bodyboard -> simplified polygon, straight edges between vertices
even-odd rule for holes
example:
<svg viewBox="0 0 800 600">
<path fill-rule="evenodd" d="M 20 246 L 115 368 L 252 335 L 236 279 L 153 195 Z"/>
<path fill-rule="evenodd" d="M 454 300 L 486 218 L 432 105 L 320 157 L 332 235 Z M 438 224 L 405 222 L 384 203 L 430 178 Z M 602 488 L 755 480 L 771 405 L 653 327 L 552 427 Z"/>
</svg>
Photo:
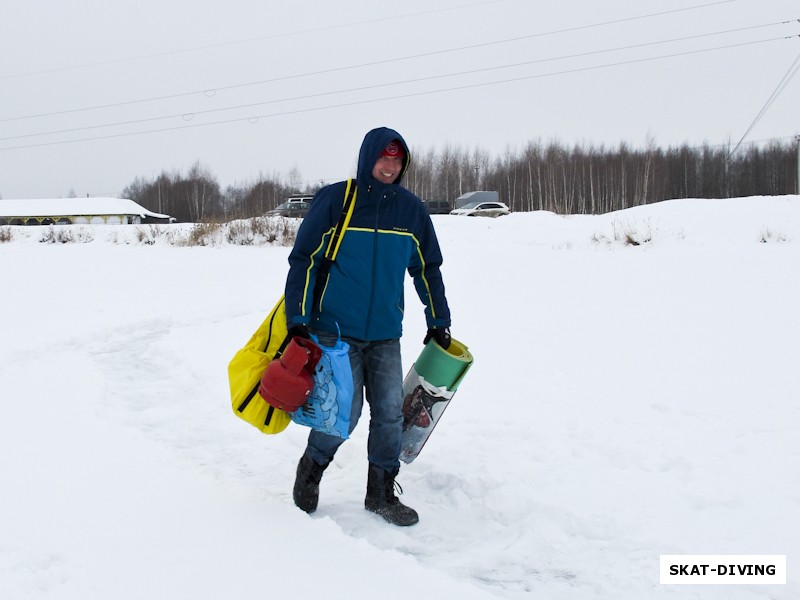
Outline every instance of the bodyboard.
<svg viewBox="0 0 800 600">
<path fill-rule="evenodd" d="M 400 460 L 408 464 L 418 456 L 456 392 L 461 382 L 475 360 L 464 344 L 452 339 L 449 347 L 446 351 L 433 340 L 428 342 L 404 379 L 403 388 L 403 433 Z"/>
</svg>

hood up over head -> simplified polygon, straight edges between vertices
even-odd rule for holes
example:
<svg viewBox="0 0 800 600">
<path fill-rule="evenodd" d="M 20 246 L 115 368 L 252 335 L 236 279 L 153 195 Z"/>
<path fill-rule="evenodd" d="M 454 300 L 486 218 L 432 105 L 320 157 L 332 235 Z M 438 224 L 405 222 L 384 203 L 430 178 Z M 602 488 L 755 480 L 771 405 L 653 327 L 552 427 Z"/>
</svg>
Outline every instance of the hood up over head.
<svg viewBox="0 0 800 600">
<path fill-rule="evenodd" d="M 402 136 L 395 130 L 385 127 L 381 127 L 372 130 L 367 133 L 362 143 L 359 155 L 357 171 L 357 180 L 369 185 L 377 183 L 372 174 L 373 167 L 381 154 L 391 142 L 396 141 L 400 146 L 404 154 L 403 167 L 399 176 L 392 184 L 400 184 L 410 164 L 410 154 L 408 146 Z"/>
</svg>

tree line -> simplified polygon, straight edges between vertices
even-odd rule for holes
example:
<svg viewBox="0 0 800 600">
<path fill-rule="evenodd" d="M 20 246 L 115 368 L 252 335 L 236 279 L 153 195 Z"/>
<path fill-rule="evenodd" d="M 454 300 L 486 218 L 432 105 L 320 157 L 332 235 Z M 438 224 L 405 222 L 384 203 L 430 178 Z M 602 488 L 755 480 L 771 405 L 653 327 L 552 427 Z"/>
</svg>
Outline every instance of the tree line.
<svg viewBox="0 0 800 600">
<path fill-rule="evenodd" d="M 228 186 L 223 190 L 216 178 L 207 167 L 195 162 L 185 174 L 177 171 L 164 171 L 153 179 L 138 177 L 122 191 L 122 196 L 136 202 L 151 211 L 173 217 L 179 222 L 223 222 L 260 216 L 274 208 L 290 195 L 300 193 L 312 194 L 325 183 L 320 182 L 314 186 L 302 185 L 298 171 L 293 170 L 286 181 L 278 174 L 268 177 L 261 175 L 253 182 Z"/>
<path fill-rule="evenodd" d="M 442 149 L 412 150 L 412 163 L 403 184 L 422 199 L 455 201 L 463 193 L 478 190 L 495 190 L 512 211 L 546 210 L 561 214 L 600 214 L 639 205 L 680 198 L 715 198 L 793 194 L 797 189 L 797 150 L 793 143 L 774 141 L 762 147 L 753 145 L 732 154 L 729 146 L 683 146 L 660 148 L 651 143 L 644 148 L 634 148 L 624 143 L 614 147 L 587 145 L 568 146 L 558 142 L 531 141 L 522 149 L 508 148 L 501 156 L 493 157 L 484 150 L 445 145 Z M 152 211 L 172 216 L 182 222 L 226 221 L 259 216 L 274 208 L 291 194 L 312 194 L 325 183 L 302 184 L 300 174 L 294 169 L 286 179 L 278 174 L 222 188 L 208 168 L 196 163 L 185 174 L 165 171 L 151 180 L 138 177 L 123 191 L 123 196 L 132 199 Z"/>
</svg>

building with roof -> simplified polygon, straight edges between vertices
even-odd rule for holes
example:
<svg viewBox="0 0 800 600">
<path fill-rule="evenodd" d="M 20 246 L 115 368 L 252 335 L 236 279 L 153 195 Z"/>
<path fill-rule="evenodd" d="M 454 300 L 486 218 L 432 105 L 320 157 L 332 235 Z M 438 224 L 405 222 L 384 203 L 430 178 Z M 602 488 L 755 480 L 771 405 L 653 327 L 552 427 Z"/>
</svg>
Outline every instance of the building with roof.
<svg viewBox="0 0 800 600">
<path fill-rule="evenodd" d="M 0 225 L 42 225 L 65 224 L 123 224 L 166 223 L 176 220 L 168 215 L 152 212 L 131 200 L 107 197 L 93 197 L 91 198 L 22 199 L 0 200 Z"/>
</svg>

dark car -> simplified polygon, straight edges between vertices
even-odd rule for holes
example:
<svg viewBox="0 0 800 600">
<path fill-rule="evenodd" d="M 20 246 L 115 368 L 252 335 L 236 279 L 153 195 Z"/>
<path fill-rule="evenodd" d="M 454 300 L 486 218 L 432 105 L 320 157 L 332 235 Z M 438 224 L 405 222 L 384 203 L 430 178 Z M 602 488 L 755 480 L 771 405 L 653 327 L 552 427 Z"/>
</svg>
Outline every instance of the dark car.
<svg viewBox="0 0 800 600">
<path fill-rule="evenodd" d="M 266 216 L 277 216 L 301 218 L 307 214 L 310 206 L 310 202 L 291 200 L 282 203 L 274 209 L 267 212 Z"/>
<path fill-rule="evenodd" d="M 450 203 L 444 200 L 427 200 L 423 202 L 426 206 L 429 214 L 449 214 L 452 209 Z"/>
</svg>

